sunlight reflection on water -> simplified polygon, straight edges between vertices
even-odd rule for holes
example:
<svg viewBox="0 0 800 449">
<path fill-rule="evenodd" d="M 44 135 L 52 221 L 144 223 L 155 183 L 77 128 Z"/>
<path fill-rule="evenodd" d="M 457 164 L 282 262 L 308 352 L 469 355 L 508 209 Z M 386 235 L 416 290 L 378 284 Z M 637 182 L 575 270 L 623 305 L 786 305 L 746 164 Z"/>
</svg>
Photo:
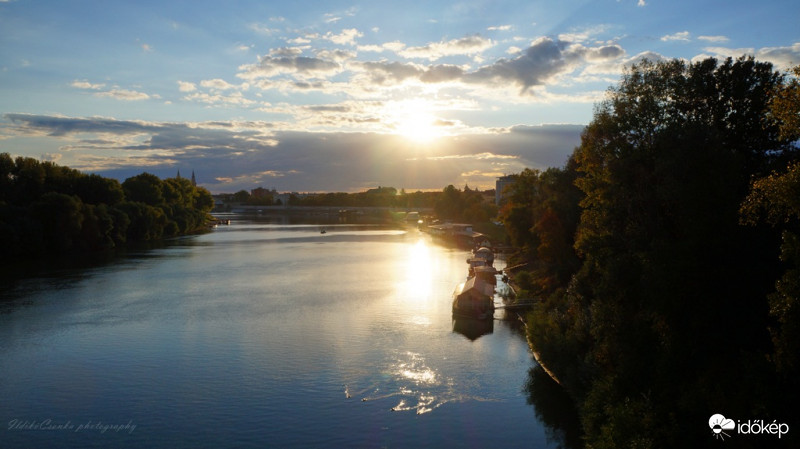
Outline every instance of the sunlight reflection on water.
<svg viewBox="0 0 800 449">
<path fill-rule="evenodd" d="M 64 434 L 46 433 L 0 435 L 11 447 L 174 447 L 175 443 L 198 447 L 248 446 L 295 447 L 418 447 L 435 445 L 501 445 L 516 441 L 545 441 L 545 433 L 521 391 L 532 362 L 525 342 L 505 324 L 494 324 L 492 333 L 469 339 L 455 331 L 450 304 L 452 289 L 466 276 L 466 252 L 437 245 L 415 230 L 405 231 L 358 226 L 332 226 L 322 235 L 317 226 L 268 225 L 256 222 L 240 222 L 205 235 L 173 242 L 172 246 L 85 273 L 48 283 L 58 288 L 14 289 L 20 299 L 0 319 L 0 396 L 4 400 L 0 418 L 131 419 L 139 426 L 130 437 L 103 440 L 67 439 Z M 534 424 L 495 435 L 495 424 L 520 416 Z M 463 432 L 480 429 L 468 442 Z"/>
</svg>

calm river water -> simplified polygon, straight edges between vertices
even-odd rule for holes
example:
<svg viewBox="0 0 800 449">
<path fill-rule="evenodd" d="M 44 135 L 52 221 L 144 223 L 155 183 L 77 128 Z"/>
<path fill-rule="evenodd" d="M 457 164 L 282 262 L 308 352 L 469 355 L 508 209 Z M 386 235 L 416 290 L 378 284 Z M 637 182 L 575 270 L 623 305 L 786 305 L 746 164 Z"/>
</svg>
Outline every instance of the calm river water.
<svg viewBox="0 0 800 449">
<path fill-rule="evenodd" d="M 364 225 L 331 225 L 323 235 L 318 225 L 294 225 L 235 216 L 232 223 L 207 234 L 176 240 L 161 248 L 132 252 L 99 266 L 51 268 L 20 280 L 4 280 L 0 301 L 0 447 L 282 447 L 476 447 L 564 447 L 559 390 L 536 367 L 517 322 L 497 319 L 484 329 L 451 320 L 451 291 L 466 278 L 468 252 L 439 245 L 415 230 L 403 231 Z"/>
</svg>

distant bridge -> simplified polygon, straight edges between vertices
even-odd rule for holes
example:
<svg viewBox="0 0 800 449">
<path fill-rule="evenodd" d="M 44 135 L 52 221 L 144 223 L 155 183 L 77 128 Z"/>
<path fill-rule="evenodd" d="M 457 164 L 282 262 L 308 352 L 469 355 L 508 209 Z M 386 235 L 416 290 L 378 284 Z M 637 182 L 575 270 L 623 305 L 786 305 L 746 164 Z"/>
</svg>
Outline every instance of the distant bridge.
<svg viewBox="0 0 800 449">
<path fill-rule="evenodd" d="M 347 207 L 343 206 L 339 207 L 331 206 L 302 206 L 280 205 L 261 206 L 255 205 L 230 205 L 234 211 L 242 211 L 255 212 L 259 211 L 268 212 L 299 212 L 322 213 L 332 214 L 347 213 L 356 213 L 360 212 L 364 213 L 381 211 L 402 212 L 408 213 L 415 212 L 430 214 L 434 212 L 433 208 L 388 207 Z"/>
</svg>

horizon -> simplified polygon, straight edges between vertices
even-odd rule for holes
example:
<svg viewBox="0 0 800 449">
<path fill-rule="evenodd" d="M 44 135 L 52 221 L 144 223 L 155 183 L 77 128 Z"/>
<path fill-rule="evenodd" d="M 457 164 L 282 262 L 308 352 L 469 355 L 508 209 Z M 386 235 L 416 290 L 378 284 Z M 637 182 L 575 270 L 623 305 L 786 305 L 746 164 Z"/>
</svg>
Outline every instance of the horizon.
<svg viewBox="0 0 800 449">
<path fill-rule="evenodd" d="M 617 84 L 626 67 L 642 60 L 723 58 L 750 55 L 782 71 L 800 63 L 800 34 L 795 21 L 800 6 L 789 2 L 770 2 L 754 10 L 749 2 L 734 1 L 721 8 L 684 1 L 668 3 L 634 0 L 586 4 L 582 2 L 429 2 L 421 6 L 400 2 L 310 2 L 278 4 L 244 1 L 233 6 L 202 2 L 90 2 L 81 5 L 0 0 L 0 151 L 57 163 L 121 180 L 145 171 L 167 178 L 178 170 L 196 170 L 199 185 L 216 194 L 263 186 L 284 191 L 353 192 L 380 184 L 410 191 L 439 189 L 448 185 L 490 188 L 497 177 L 530 168 L 563 167 L 608 88 Z"/>
</svg>

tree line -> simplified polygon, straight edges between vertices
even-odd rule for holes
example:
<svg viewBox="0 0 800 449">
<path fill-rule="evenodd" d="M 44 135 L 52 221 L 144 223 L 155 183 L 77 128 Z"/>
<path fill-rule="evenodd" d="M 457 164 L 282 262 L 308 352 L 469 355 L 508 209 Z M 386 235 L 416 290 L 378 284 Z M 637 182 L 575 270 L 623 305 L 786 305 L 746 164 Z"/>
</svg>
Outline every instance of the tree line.
<svg viewBox="0 0 800 449">
<path fill-rule="evenodd" d="M 189 180 L 182 178 L 161 179 L 147 172 L 128 178 L 123 182 L 93 174 L 88 174 L 50 162 L 23 157 L 12 158 L 7 152 L 0 155 L 0 254 L 6 262 L 21 257 L 37 257 L 50 254 L 99 251 L 128 243 L 162 239 L 194 232 L 203 228 L 214 203 L 210 194 L 206 189 L 193 186 Z"/>
<path fill-rule="evenodd" d="M 406 192 L 404 188 L 399 191 L 393 187 L 380 187 L 357 193 L 336 192 L 307 194 L 303 195 L 291 194 L 288 199 L 288 205 L 293 206 L 324 207 L 384 207 L 414 209 L 433 209 L 437 217 L 443 220 L 458 221 L 473 223 L 485 223 L 497 216 L 497 209 L 493 203 L 494 190 L 481 191 L 477 189 L 472 189 L 466 184 L 462 190 L 451 184 L 440 191 L 426 191 Z M 244 190 L 223 196 L 226 202 L 253 205 L 276 205 L 279 200 L 275 200 L 276 191 L 266 191 L 261 195 L 255 196 Z"/>
<path fill-rule="evenodd" d="M 588 447 L 679 447 L 690 441 L 697 445 L 712 438 L 707 422 L 714 412 L 736 418 L 787 421 L 796 417 L 791 399 L 798 397 L 800 373 L 800 166 L 797 142 L 800 137 L 800 66 L 793 75 L 776 72 L 770 64 L 747 58 L 719 60 L 711 58 L 691 63 L 675 60 L 656 63 L 645 61 L 631 67 L 598 106 L 577 147 L 563 168 L 523 171 L 505 192 L 507 201 L 499 213 L 513 245 L 519 248 L 519 258 L 528 262 L 523 294 L 543 298 L 527 318 L 531 344 L 577 402 Z"/>
</svg>

